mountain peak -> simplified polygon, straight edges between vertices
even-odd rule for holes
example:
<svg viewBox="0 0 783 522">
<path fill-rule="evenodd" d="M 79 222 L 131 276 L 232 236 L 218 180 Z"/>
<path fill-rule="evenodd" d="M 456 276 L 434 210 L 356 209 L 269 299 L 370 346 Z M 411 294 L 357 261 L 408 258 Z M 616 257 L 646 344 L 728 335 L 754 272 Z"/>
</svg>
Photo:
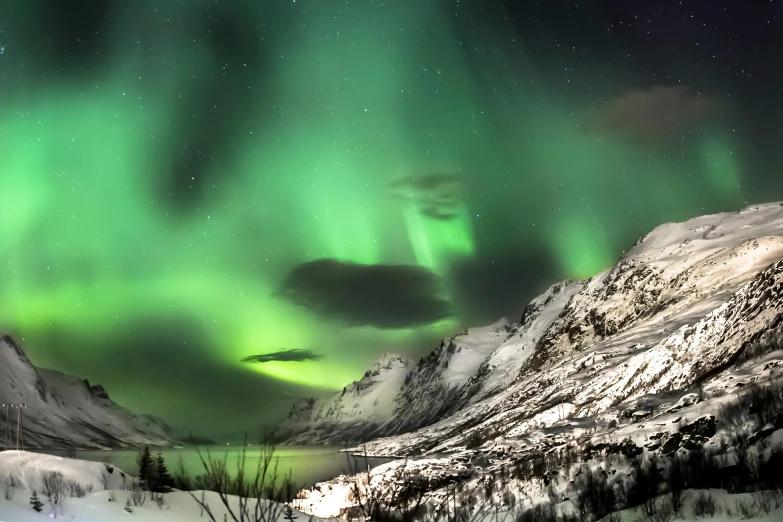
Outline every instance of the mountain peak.
<svg viewBox="0 0 783 522">
<path fill-rule="evenodd" d="M 0 336 L 0 345 L 6 345 L 9 349 L 13 351 L 19 359 L 32 366 L 32 364 L 22 349 L 20 345 L 16 342 L 12 336 L 8 334 L 3 334 L 5 335 Z"/>
<path fill-rule="evenodd" d="M 391 353 L 386 353 L 379 358 L 372 367 L 382 369 L 390 369 L 393 367 L 408 367 L 414 364 L 412 360 L 402 355 Z"/>
</svg>

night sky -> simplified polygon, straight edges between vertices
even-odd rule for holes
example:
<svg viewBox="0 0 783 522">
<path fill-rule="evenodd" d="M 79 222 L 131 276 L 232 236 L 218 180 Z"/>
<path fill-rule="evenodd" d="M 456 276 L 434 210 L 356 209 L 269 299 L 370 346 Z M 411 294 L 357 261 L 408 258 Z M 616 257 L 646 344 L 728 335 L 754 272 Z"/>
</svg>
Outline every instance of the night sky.
<svg viewBox="0 0 783 522">
<path fill-rule="evenodd" d="M 181 0 L 9 0 L 0 12 L 0 328 L 20 338 L 34 362 L 103 383 L 115 400 L 134 409 L 161 415 L 178 428 L 216 437 L 276 422 L 294 399 L 344 387 L 385 351 L 419 356 L 435 347 L 437 338 L 508 315 L 515 320 L 529 300 L 558 279 L 588 277 L 614 264 L 623 251 L 657 224 L 783 198 L 783 53 L 783 2 L 778 1 L 468 0 Z"/>
</svg>

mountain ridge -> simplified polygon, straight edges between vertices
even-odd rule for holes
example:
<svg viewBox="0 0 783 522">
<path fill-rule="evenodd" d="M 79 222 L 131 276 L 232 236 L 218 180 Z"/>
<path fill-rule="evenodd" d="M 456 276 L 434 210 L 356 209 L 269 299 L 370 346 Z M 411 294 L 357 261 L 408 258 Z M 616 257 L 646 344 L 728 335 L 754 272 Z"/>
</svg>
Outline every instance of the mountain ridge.
<svg viewBox="0 0 783 522">
<path fill-rule="evenodd" d="M 172 446 L 184 438 L 161 419 L 151 415 L 137 414 L 117 404 L 111 399 L 103 386 L 55 370 L 39 368 L 32 363 L 18 343 L 9 335 L 1 335 L 0 340 L 0 404 L 24 404 L 21 439 L 26 447 L 53 448 L 112 448 L 133 447 L 141 445 Z M 0 424 L 4 429 L 7 425 L 6 408 L 0 410 Z M 14 431 L 17 419 L 11 415 L 10 424 Z"/>
<path fill-rule="evenodd" d="M 463 445 L 473 433 L 519 434 L 530 428 L 530 421 L 557 405 L 563 415 L 597 415 L 648 391 L 654 393 L 688 386 L 727 365 L 755 338 L 779 324 L 782 307 L 779 292 L 783 253 L 783 203 L 752 205 L 740 211 L 701 216 L 679 223 L 664 223 L 644 236 L 622 256 L 616 265 L 584 281 L 564 281 L 553 285 L 527 305 L 518 323 L 506 323 L 504 339 L 490 339 L 490 327 L 468 329 L 479 336 L 462 346 L 458 335 L 445 340 L 413 368 L 393 397 L 396 408 L 371 432 L 352 437 L 352 425 L 360 419 L 333 419 L 329 426 L 318 426 L 318 420 L 300 418 L 299 431 L 291 443 L 315 443 L 308 433 L 319 432 L 318 442 L 352 439 L 351 443 L 366 443 L 371 455 L 413 455 L 445 450 Z M 467 366 L 467 378 L 452 380 L 448 369 L 453 357 L 465 349 L 477 353 L 472 345 L 485 347 L 480 363 Z M 635 381 L 623 381 L 622 374 L 631 368 L 638 373 Z M 701 361 L 701 365 L 679 365 L 677 357 Z M 743 326 L 739 331 L 726 325 L 727 317 Z M 703 344 L 693 346 L 692 336 Z"/>
</svg>

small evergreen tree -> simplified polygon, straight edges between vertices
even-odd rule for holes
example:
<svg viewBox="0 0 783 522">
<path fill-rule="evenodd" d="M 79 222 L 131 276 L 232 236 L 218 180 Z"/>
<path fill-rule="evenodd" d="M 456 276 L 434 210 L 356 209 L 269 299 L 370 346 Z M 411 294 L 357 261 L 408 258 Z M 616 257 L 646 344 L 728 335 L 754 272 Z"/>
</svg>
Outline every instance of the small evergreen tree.
<svg viewBox="0 0 783 522">
<path fill-rule="evenodd" d="M 155 466 L 148 446 L 145 446 L 141 453 L 140 452 L 138 461 L 139 465 L 139 469 L 138 478 L 141 485 L 149 490 L 155 470 Z"/>
<path fill-rule="evenodd" d="M 40 500 L 37 494 L 37 491 L 34 490 L 31 497 L 30 502 L 31 507 L 32 506 L 33 510 L 39 513 L 42 512 L 43 507 L 43 503 Z"/>
<path fill-rule="evenodd" d="M 151 490 L 160 493 L 166 493 L 170 492 L 173 486 L 173 481 L 166 466 L 164 458 L 160 450 L 157 455 L 155 465 L 154 484 L 151 485 Z"/>
</svg>

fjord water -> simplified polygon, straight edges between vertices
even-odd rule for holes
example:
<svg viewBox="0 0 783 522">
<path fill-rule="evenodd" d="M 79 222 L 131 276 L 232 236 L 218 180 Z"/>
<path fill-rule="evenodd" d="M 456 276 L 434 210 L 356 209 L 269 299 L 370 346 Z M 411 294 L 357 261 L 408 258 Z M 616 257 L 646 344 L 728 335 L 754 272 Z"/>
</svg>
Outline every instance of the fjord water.
<svg viewBox="0 0 783 522">
<path fill-rule="evenodd" d="M 390 460 L 385 458 L 367 458 L 342 452 L 340 446 L 280 446 L 275 449 L 274 456 L 277 460 L 277 474 L 280 479 L 290 472 L 295 485 L 302 487 L 308 487 L 320 481 L 325 481 L 350 471 L 366 470 L 366 466 L 376 466 Z M 78 450 L 69 454 L 78 459 L 110 464 L 134 476 L 138 473 L 138 450 Z M 181 468 L 192 477 L 204 474 L 204 468 L 197 450 L 192 448 L 166 449 L 161 451 L 171 474 L 177 474 Z M 199 450 L 202 456 L 207 457 L 207 452 L 214 459 L 221 460 L 226 459 L 227 469 L 232 475 L 236 473 L 237 465 L 243 449 L 241 446 L 216 446 Z M 261 447 L 251 446 L 246 449 L 246 475 L 253 476 L 263 453 Z M 65 456 L 67 451 L 43 451 L 43 453 Z M 157 453 L 153 450 L 153 458 Z"/>
</svg>

